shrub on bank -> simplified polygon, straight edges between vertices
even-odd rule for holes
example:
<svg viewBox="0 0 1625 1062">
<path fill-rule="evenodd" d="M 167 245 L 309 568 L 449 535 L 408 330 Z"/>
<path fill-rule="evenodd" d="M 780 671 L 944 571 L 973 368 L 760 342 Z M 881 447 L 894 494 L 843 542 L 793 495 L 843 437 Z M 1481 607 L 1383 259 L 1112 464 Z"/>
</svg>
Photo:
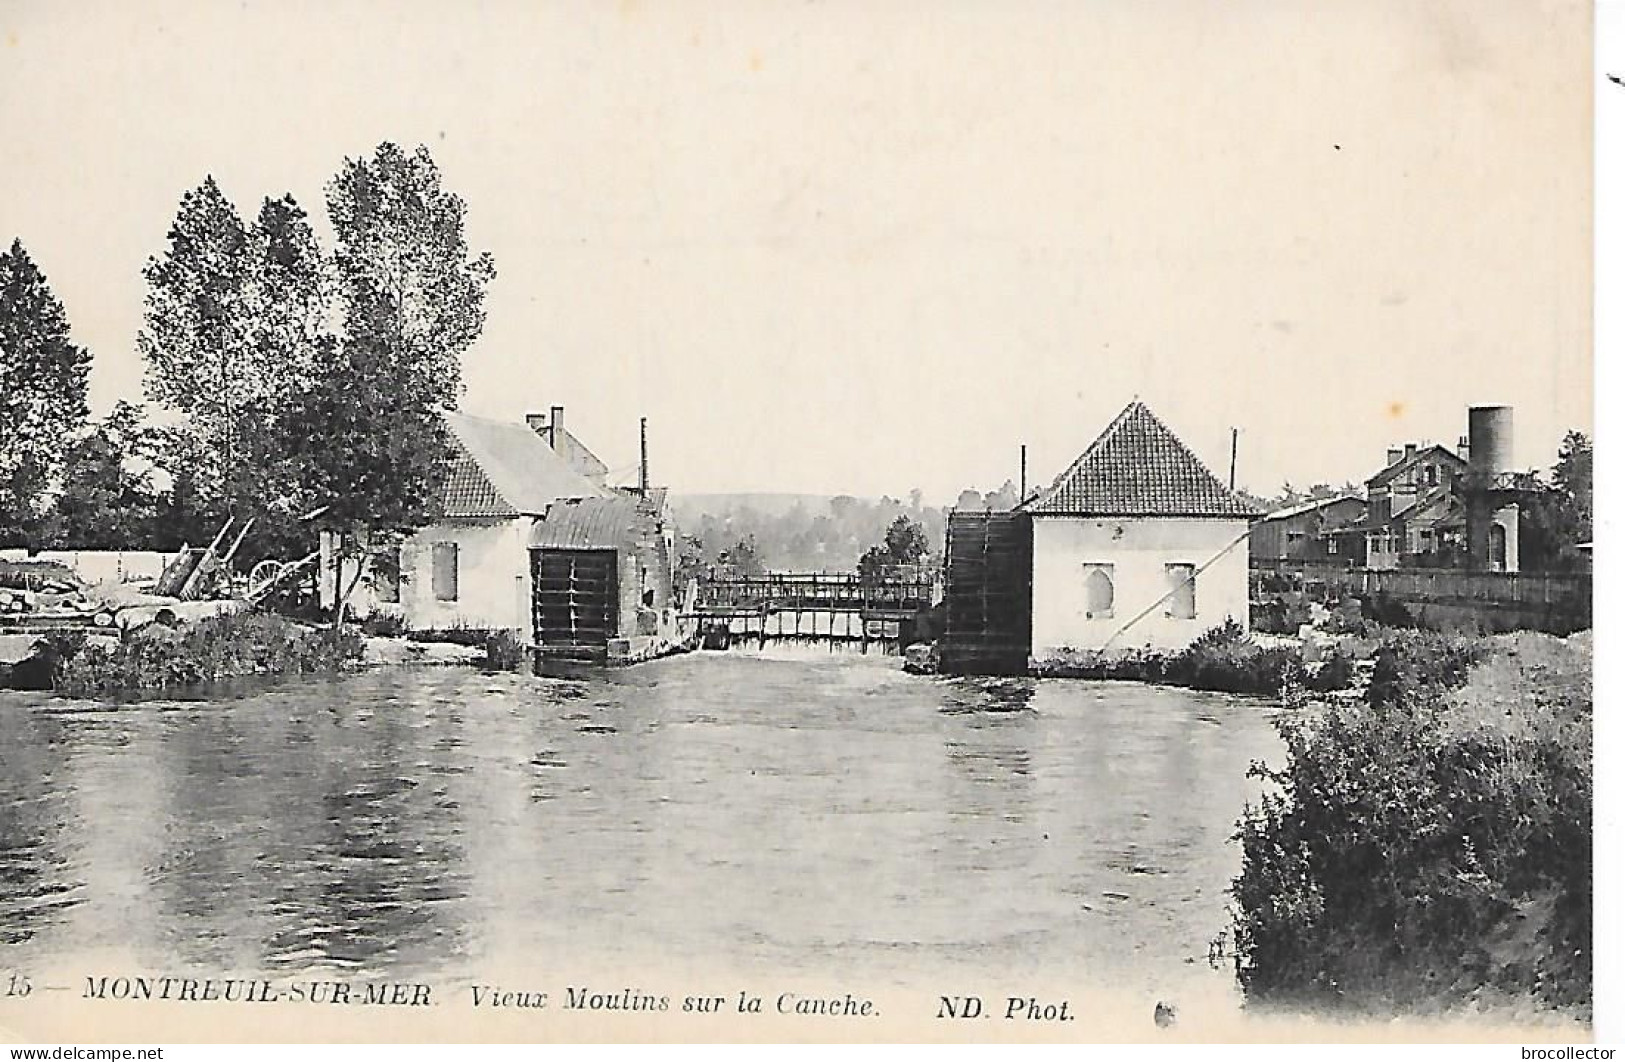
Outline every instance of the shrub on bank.
<svg viewBox="0 0 1625 1062">
<path fill-rule="evenodd" d="M 307 627 L 268 613 L 236 613 L 206 618 L 177 629 L 155 624 L 132 633 L 115 646 L 81 644 L 57 655 L 52 682 L 57 691 L 77 695 L 119 691 L 173 688 L 254 675 L 278 675 L 335 671 L 361 660 L 363 640 L 352 628 L 339 632 Z"/>
<path fill-rule="evenodd" d="M 1163 683 L 1201 690 L 1271 696 L 1306 683 L 1309 675 L 1301 645 L 1263 646 L 1254 641 L 1234 619 L 1204 633 L 1182 652 L 1169 654 L 1149 649 L 1130 649 L 1117 651 L 1067 650 L 1050 659 L 1035 662 L 1031 672 L 1037 676 Z M 1352 680 L 1352 663 L 1340 669 L 1333 669 L 1325 681 L 1339 681 L 1325 689 L 1342 689 Z"/>
<path fill-rule="evenodd" d="M 1274 787 L 1238 824 L 1243 867 L 1233 886 L 1238 975 L 1250 1000 L 1411 1010 L 1470 1002 L 1488 993 L 1525 997 L 1588 1014 L 1590 1001 L 1591 819 L 1590 685 L 1573 677 L 1589 670 L 1589 652 L 1547 637 L 1546 652 L 1586 657 L 1577 668 L 1508 663 L 1511 642 L 1498 641 L 1491 652 L 1442 637 L 1419 639 L 1407 635 L 1391 637 L 1377 652 L 1382 686 L 1374 680 L 1367 701 L 1287 715 L 1277 720 L 1288 751 L 1283 769 L 1253 768 Z"/>
<path fill-rule="evenodd" d="M 524 667 L 528 659 L 528 647 L 512 630 L 496 630 L 487 635 L 484 644 L 485 656 L 481 663 L 483 667 L 492 670 L 517 671 Z"/>
<path fill-rule="evenodd" d="M 1265 647 L 1252 640 L 1235 619 L 1227 619 L 1223 625 L 1208 630 L 1183 651 L 1169 658 L 1164 669 L 1163 681 L 1195 689 L 1262 695 L 1279 694 L 1283 688 L 1302 684 L 1306 673 L 1301 650 L 1298 646 Z"/>
</svg>

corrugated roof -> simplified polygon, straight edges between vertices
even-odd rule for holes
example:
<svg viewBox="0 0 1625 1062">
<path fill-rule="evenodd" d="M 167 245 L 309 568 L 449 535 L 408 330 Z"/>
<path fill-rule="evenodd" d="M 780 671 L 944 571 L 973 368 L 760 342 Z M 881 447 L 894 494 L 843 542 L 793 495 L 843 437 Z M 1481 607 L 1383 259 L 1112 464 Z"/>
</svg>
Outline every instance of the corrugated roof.
<svg viewBox="0 0 1625 1062">
<path fill-rule="evenodd" d="M 529 543 L 531 548 L 583 549 L 614 549 L 638 535 L 646 515 L 640 511 L 638 497 L 623 494 L 619 496 L 563 499 L 554 502 L 532 528 Z"/>
<path fill-rule="evenodd" d="M 449 412 L 445 418 L 453 438 L 455 455 L 442 499 L 442 516 L 450 518 L 495 518 L 542 514 L 557 499 L 567 497 L 600 497 L 608 493 L 578 474 L 528 426 Z"/>
<path fill-rule="evenodd" d="M 1312 500 L 1270 512 L 1261 518 L 1265 521 L 1271 521 L 1290 518 L 1338 503 L 1353 501 L 1365 502 L 1360 496 L 1350 493 L 1345 493 L 1334 497 Z"/>
<path fill-rule="evenodd" d="M 1246 517 L 1258 515 L 1252 506 L 1223 485 L 1181 441 L 1139 400 L 1132 401 L 1089 447 L 1047 490 L 1019 508 L 1034 514 L 1087 516 Z"/>
</svg>

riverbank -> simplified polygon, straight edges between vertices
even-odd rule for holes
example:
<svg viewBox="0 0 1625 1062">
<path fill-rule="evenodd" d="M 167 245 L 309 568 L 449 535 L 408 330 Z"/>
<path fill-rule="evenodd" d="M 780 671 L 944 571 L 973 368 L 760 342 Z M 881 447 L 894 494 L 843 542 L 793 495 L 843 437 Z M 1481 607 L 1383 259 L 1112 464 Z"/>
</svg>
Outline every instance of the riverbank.
<svg viewBox="0 0 1625 1062">
<path fill-rule="evenodd" d="M 1564 639 L 1530 632 L 1470 639 L 1411 632 L 1379 647 L 1370 683 L 1360 699 L 1320 702 L 1275 720 L 1288 751 L 1285 766 L 1252 771 L 1274 790 L 1245 812 L 1239 827 L 1244 867 L 1233 885 L 1237 973 L 1250 1002 L 1335 1008 L 1354 1012 L 1427 1014 L 1471 1007 L 1552 1009 L 1589 1021 L 1591 1006 L 1592 637 L 1588 631 Z"/>
</svg>

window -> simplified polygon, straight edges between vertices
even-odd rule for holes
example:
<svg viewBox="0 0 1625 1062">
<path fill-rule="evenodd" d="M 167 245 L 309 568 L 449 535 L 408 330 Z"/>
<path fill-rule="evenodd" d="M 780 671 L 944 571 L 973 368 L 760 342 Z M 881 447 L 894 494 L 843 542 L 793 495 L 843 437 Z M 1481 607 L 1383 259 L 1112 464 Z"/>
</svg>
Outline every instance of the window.
<svg viewBox="0 0 1625 1062">
<path fill-rule="evenodd" d="M 448 542 L 438 542 L 433 544 L 432 557 L 432 580 L 434 597 L 438 601 L 453 602 L 458 600 L 458 544 Z"/>
<path fill-rule="evenodd" d="M 1169 563 L 1164 566 L 1169 588 L 1169 593 L 1166 602 L 1166 616 L 1177 619 L 1194 619 L 1196 615 L 1195 587 L 1196 571 L 1195 565 L 1188 563 Z"/>
<path fill-rule="evenodd" d="M 1114 599 L 1113 565 L 1092 563 L 1084 565 L 1084 603 L 1086 618 L 1112 618 Z"/>
<path fill-rule="evenodd" d="M 396 548 L 392 550 L 382 551 L 374 556 L 371 567 L 373 578 L 374 595 L 377 601 L 383 603 L 400 603 L 400 583 L 402 556 L 400 548 Z"/>
<path fill-rule="evenodd" d="M 1330 555 L 1336 555 L 1339 550 L 1337 536 L 1328 536 L 1326 539 L 1326 552 Z"/>
</svg>

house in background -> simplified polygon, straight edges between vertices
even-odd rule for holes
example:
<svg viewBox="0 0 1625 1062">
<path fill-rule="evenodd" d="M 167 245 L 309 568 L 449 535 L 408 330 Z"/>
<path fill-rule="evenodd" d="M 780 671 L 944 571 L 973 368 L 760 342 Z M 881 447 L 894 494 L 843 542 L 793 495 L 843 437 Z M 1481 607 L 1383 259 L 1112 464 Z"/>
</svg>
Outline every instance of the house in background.
<svg viewBox="0 0 1625 1062">
<path fill-rule="evenodd" d="M 1363 566 L 1365 557 L 1364 525 L 1367 506 L 1366 500 L 1355 494 L 1344 494 L 1333 497 L 1313 500 L 1268 513 L 1251 527 L 1250 556 L 1252 563 L 1298 563 L 1343 566 Z"/>
<path fill-rule="evenodd" d="M 607 466 L 563 428 L 563 408 L 554 406 L 548 418 L 533 415 L 522 425 L 455 413 L 445 416 L 453 447 L 453 462 L 442 492 L 439 519 L 403 542 L 393 563 L 368 565 L 349 604 L 356 614 L 386 613 L 400 616 L 409 631 L 464 629 L 508 631 L 538 649 L 617 661 L 640 660 L 669 650 L 681 642 L 674 586 L 675 531 L 662 489 L 606 486 Z M 323 535 L 323 607 L 332 608 L 332 556 Z"/>
<path fill-rule="evenodd" d="M 1031 519 L 1031 656 L 1040 659 L 1066 649 L 1182 649 L 1203 632 L 1229 619 L 1248 627 L 1249 526 L 1257 511 L 1222 482 L 1139 400 L 1131 402 L 1054 484 L 1018 508 Z"/>
<path fill-rule="evenodd" d="M 1366 550 L 1365 568 L 1390 569 L 1404 565 L 1447 566 L 1457 563 L 1465 551 L 1466 512 L 1461 489 L 1469 465 L 1466 457 L 1443 446 L 1411 443 L 1387 450 L 1387 465 L 1367 481 L 1367 513 L 1362 529 Z"/>
</svg>

